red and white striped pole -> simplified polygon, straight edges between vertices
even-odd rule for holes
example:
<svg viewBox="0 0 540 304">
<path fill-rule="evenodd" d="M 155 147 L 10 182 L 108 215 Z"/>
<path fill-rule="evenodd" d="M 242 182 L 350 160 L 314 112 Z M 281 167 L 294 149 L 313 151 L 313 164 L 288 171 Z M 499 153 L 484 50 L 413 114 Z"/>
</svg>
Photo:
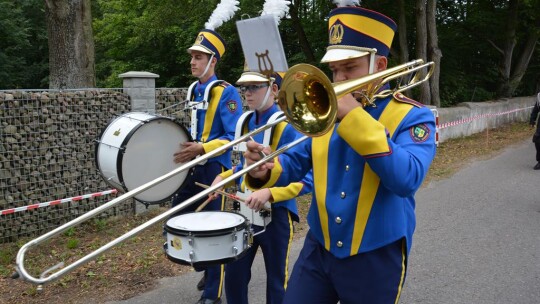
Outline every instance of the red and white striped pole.
<svg viewBox="0 0 540 304">
<path fill-rule="evenodd" d="M 0 215 L 5 215 L 39 208 L 44 207 L 57 205 L 68 202 L 72 202 L 79 201 L 83 199 L 92 198 L 111 194 L 115 194 L 119 191 L 114 189 L 108 190 L 74 197 L 66 198 L 42 203 L 34 204 L 26 206 L 7 209 L 0 211 Z"/>
</svg>

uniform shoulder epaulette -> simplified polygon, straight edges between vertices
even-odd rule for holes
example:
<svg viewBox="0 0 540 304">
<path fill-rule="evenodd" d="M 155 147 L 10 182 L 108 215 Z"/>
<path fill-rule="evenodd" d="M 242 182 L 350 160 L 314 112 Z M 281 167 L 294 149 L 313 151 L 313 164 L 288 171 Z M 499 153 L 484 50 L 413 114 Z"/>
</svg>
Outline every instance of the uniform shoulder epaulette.
<svg viewBox="0 0 540 304">
<path fill-rule="evenodd" d="M 226 87 L 231 86 L 231 84 L 225 81 L 222 81 L 219 85 L 226 88 Z"/>
<path fill-rule="evenodd" d="M 414 106 L 419 108 L 424 107 L 425 107 L 425 105 L 419 102 L 407 97 L 401 93 L 399 92 L 393 94 L 394 99 L 397 101 L 413 105 Z"/>
</svg>

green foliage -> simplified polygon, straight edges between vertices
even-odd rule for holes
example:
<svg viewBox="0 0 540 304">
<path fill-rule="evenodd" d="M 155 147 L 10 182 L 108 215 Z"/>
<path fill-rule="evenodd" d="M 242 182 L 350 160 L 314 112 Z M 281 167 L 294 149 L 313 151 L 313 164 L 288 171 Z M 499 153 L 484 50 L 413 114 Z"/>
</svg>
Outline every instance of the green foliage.
<svg viewBox="0 0 540 304">
<path fill-rule="evenodd" d="M 77 248 L 80 242 L 80 240 L 78 239 L 68 239 L 66 247 L 69 249 L 73 249 Z"/>
<path fill-rule="evenodd" d="M 26 0 L 20 1 L 0 0 L 0 89 L 17 88 L 41 88 L 47 85 L 43 81 L 48 73 L 47 68 L 47 54 L 46 28 L 44 24 L 43 7 L 43 1 L 37 0 Z"/>
<path fill-rule="evenodd" d="M 0 276 L 5 277 L 11 274 L 13 270 L 12 270 L 10 266 L 13 262 L 15 259 L 14 249 L 13 247 L 9 247 L 5 249 L 4 248 L 0 249 Z"/>
<path fill-rule="evenodd" d="M 98 87 L 121 87 L 122 81 L 117 75 L 130 71 L 147 71 L 159 74 L 156 87 L 186 87 L 194 80 L 189 70 L 190 58 L 186 51 L 192 44 L 220 0 L 94 0 L 92 4 L 92 9 L 96 57 L 96 78 Z M 511 1 L 501 0 L 455 1 L 449 0 L 438 0 L 436 17 L 439 48 L 442 52 L 440 80 L 441 104 L 449 106 L 466 101 L 481 101 L 494 99 L 502 81 L 499 66 L 502 61 L 508 17 L 508 5 Z M 44 0 L 0 0 L 0 89 L 23 88 L 47 88 L 48 61 L 47 30 L 45 22 Z M 299 25 L 290 13 L 278 25 L 289 66 L 299 63 L 312 63 L 327 72 L 327 67 L 318 62 L 325 52 L 327 45 L 327 15 L 335 6 L 332 1 L 324 0 L 301 1 L 293 0 L 290 6 L 297 13 Z M 244 58 L 235 23 L 241 19 L 259 16 L 265 0 L 240 1 L 240 9 L 233 18 L 216 29 L 226 41 L 227 49 L 216 69 L 217 76 L 234 84 L 243 70 Z M 540 0 L 520 0 L 512 62 L 514 67 L 528 37 L 537 35 L 536 46 L 540 35 Z M 531 95 L 540 89 L 540 48 L 536 47 L 522 80 L 514 95 Z M 405 15 L 409 60 L 415 59 L 416 27 L 416 1 L 403 1 Z M 394 0 L 363 0 L 360 5 L 387 15 L 397 21 L 400 13 L 398 2 Z M 396 55 L 401 52 L 396 35 L 392 48 L 391 64 L 398 64 Z M 301 39 L 301 32 L 305 33 L 305 40 Z"/>
<path fill-rule="evenodd" d="M 73 227 L 68 228 L 65 232 L 64 230 L 64 235 L 70 237 L 75 235 L 75 228 Z"/>
<path fill-rule="evenodd" d="M 105 219 L 94 219 L 94 225 L 97 231 L 103 231 L 107 226 L 107 220 Z"/>
</svg>

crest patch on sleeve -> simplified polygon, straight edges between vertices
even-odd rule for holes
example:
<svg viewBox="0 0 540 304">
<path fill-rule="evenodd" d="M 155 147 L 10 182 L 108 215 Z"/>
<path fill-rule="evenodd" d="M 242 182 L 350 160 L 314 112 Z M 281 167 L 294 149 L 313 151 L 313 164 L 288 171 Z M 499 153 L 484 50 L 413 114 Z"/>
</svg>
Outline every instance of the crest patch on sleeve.
<svg viewBox="0 0 540 304">
<path fill-rule="evenodd" d="M 228 110 L 232 113 L 235 113 L 238 107 L 237 108 L 237 103 L 233 100 L 231 100 L 227 102 L 227 106 Z"/>
<path fill-rule="evenodd" d="M 430 133 L 430 129 L 424 124 L 419 124 L 421 125 L 417 125 L 410 128 L 410 135 L 414 142 L 425 142 L 429 137 Z"/>
</svg>

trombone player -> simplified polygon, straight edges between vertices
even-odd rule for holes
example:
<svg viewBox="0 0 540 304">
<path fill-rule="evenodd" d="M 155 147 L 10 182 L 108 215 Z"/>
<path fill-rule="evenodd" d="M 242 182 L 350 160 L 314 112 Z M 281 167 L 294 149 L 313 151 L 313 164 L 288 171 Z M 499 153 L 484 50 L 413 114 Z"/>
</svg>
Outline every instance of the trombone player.
<svg viewBox="0 0 540 304">
<path fill-rule="evenodd" d="M 281 155 L 249 172 L 246 179 L 247 186 L 253 189 L 284 185 L 301 179 L 309 170 L 313 169 L 314 191 L 307 219 L 310 228 L 288 284 L 283 303 L 397 303 L 404 283 L 408 256 L 415 227 L 415 193 L 419 188 L 435 155 L 435 121 L 430 109 L 398 92 L 368 103 L 361 93 L 347 94 L 338 100 L 337 121 L 331 130 L 324 135 L 310 138 Z M 329 15 L 329 46 L 321 61 L 328 64 L 335 82 L 357 79 L 386 69 L 392 40 L 397 26 L 393 20 L 375 11 L 352 6 L 335 8 Z M 270 149 L 250 140 L 245 156 L 248 166 L 260 159 L 259 152 L 271 153 Z"/>
</svg>

